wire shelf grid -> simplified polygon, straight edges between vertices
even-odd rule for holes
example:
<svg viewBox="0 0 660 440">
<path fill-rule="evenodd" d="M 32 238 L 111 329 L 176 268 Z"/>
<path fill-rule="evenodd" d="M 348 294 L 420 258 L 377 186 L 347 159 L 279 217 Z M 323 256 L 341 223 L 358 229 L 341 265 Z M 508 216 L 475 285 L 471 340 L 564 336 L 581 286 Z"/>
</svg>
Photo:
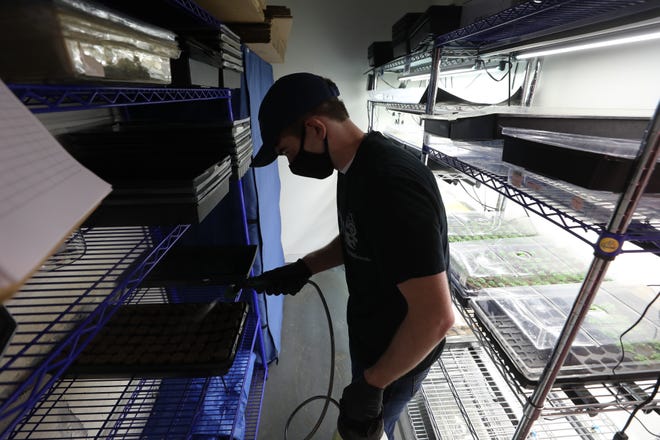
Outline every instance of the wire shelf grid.
<svg viewBox="0 0 660 440">
<path fill-rule="evenodd" d="M 546 0 L 542 1 L 526 1 L 464 27 L 436 37 L 435 46 L 452 45 L 468 46 L 493 49 L 496 44 L 499 48 L 507 44 L 514 43 L 526 38 L 539 37 L 562 30 L 572 29 L 596 22 L 609 20 L 613 15 L 624 13 L 629 14 L 654 7 L 652 1 L 644 0 Z"/>
<path fill-rule="evenodd" d="M 397 58 L 381 66 L 375 67 L 376 71 L 380 73 L 387 72 L 400 72 L 410 67 L 424 67 L 422 66 L 430 67 L 431 61 L 431 50 L 424 50 Z"/>
<path fill-rule="evenodd" d="M 589 231 L 599 234 L 605 231 L 607 224 L 607 217 L 611 216 L 616 204 L 617 195 L 610 195 L 600 192 L 583 190 L 568 184 L 560 183 L 534 175 L 534 178 L 547 183 L 547 186 L 539 186 L 537 190 L 520 187 L 509 181 L 508 172 L 495 173 L 481 168 L 482 164 L 487 164 L 491 167 L 498 165 L 503 169 L 510 167 L 495 156 L 476 155 L 464 161 L 433 148 L 425 147 L 430 158 L 458 170 L 531 211 L 550 221 L 593 247 L 592 239 L 583 233 Z M 649 198 L 646 202 L 641 204 L 627 232 L 627 237 L 636 243 L 650 243 L 657 247 L 660 243 L 660 219 L 657 212 L 657 199 Z M 637 251 L 624 249 L 623 252 Z"/>
<path fill-rule="evenodd" d="M 216 18 L 207 11 L 198 5 L 195 1 L 191 0 L 168 0 L 168 2 L 175 5 L 179 7 L 190 14 L 201 22 L 210 26 L 216 29 L 220 28 L 221 24 Z"/>
<path fill-rule="evenodd" d="M 151 87 L 147 88 L 131 87 L 108 87 L 86 86 L 44 85 L 9 84 L 8 86 L 24 105 L 34 113 L 56 112 L 97 108 L 181 102 L 222 99 L 231 99 L 231 89 L 198 88 L 181 88 Z"/>
<path fill-rule="evenodd" d="M 554 387 L 546 400 L 542 416 L 551 418 L 582 414 L 594 415 L 603 412 L 632 410 L 649 396 L 655 384 L 653 380 L 598 383 L 589 383 L 585 379 L 585 383 L 564 384 Z M 452 295 L 454 304 L 473 332 L 480 350 L 487 354 L 498 375 L 503 377 L 521 406 L 531 395 L 533 390 L 524 388 L 516 378 L 514 373 L 498 351 L 494 348 L 497 344 L 491 338 L 476 318 L 473 310 L 469 306 L 464 306 L 456 299 L 456 295 Z M 660 398 L 656 398 L 645 406 L 645 411 L 657 410 L 660 406 Z M 573 401 L 569 395 L 586 395 L 590 398 L 580 401 Z"/>
<path fill-rule="evenodd" d="M 245 431 L 244 440 L 257 440 L 258 430 L 260 421 L 261 411 L 261 406 L 265 389 L 267 370 L 258 365 L 255 365 L 250 387 L 250 392 L 247 404 L 245 410 Z"/>
<path fill-rule="evenodd" d="M 452 440 L 484 439 L 509 440 L 512 436 L 522 411 L 522 403 L 507 385 L 504 378 L 500 376 L 485 351 L 475 343 L 452 344 L 448 343 L 439 362 L 433 366 L 422 387 L 422 394 L 434 423 L 435 434 L 437 438 Z M 568 414 L 557 416 L 543 416 L 534 426 L 531 439 L 569 439 L 609 440 L 616 429 L 612 422 L 604 414 L 593 417 L 587 414 Z"/>
<path fill-rule="evenodd" d="M 415 149 L 428 152 L 430 158 L 439 164 L 448 166 L 511 199 L 523 207 L 550 221 L 591 246 L 594 246 L 593 239 L 584 232 L 592 232 L 598 235 L 604 231 L 614 211 L 620 195 L 612 192 L 589 190 L 567 183 L 547 178 L 501 161 L 500 141 L 486 142 L 457 142 L 446 139 L 440 140 L 430 136 L 424 147 L 420 147 L 420 136 L 416 133 L 404 133 L 391 131 L 384 134 L 399 143 Z M 623 248 L 623 253 L 644 252 L 660 253 L 660 217 L 658 209 L 660 205 L 660 194 L 645 194 L 639 203 L 626 233 L 626 239 L 640 247 Z M 387 108 L 396 108 L 387 103 Z"/>
<path fill-rule="evenodd" d="M 256 435 L 263 387 L 264 370 L 256 368 L 253 374 L 251 367 L 254 363 L 253 348 L 259 323 L 256 314 L 249 314 L 235 359 L 229 372 L 221 377 L 165 378 L 134 378 L 129 380 L 64 378 L 58 381 L 19 425 L 9 439 L 62 438 L 97 439 L 101 438 L 124 439 L 150 439 L 173 438 L 189 439 L 198 436 L 209 438 L 224 436 L 234 439 L 240 415 L 240 396 L 247 393 L 248 374 L 253 378 L 247 407 L 251 416 L 246 421 L 246 430 Z"/>
<path fill-rule="evenodd" d="M 36 273 L 14 297 L 5 304 L 17 322 L 17 330 L 0 362 L 0 435 L 11 430 L 20 416 L 30 409 L 66 369 L 114 312 L 117 306 L 134 291 L 140 282 L 165 253 L 187 229 L 187 224 L 153 231 L 146 227 L 118 228 L 92 228 L 79 231 Z M 163 239 L 154 243 L 154 235 L 162 235 Z"/>
</svg>

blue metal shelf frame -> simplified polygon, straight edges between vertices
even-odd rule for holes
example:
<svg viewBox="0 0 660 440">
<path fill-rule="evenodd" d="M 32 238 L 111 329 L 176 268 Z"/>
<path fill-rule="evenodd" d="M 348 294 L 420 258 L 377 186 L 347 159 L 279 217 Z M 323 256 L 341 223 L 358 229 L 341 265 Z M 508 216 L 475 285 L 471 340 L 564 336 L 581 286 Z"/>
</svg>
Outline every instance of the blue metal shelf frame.
<svg viewBox="0 0 660 440">
<path fill-rule="evenodd" d="M 263 390 L 264 369 L 252 369 L 254 347 L 260 322 L 256 314 L 250 314 L 246 322 L 237 353 L 231 368 L 227 374 L 221 377 L 177 378 L 164 379 L 136 378 L 128 380 L 102 379 L 61 379 L 21 423 L 11 438 L 41 438 L 51 432 L 53 439 L 57 435 L 69 438 L 110 439 L 155 439 L 166 438 L 189 439 L 199 435 L 204 438 L 235 437 L 241 398 L 248 394 L 247 384 L 251 383 L 249 392 L 248 409 L 256 407 L 256 421 L 254 415 L 245 426 L 256 432 Z M 61 426 L 63 414 L 69 418 L 69 426 Z M 67 412 L 68 408 L 75 408 L 75 412 Z M 143 297 L 148 298 L 153 294 L 146 293 Z"/>
<path fill-rule="evenodd" d="M 261 409 L 265 388 L 265 382 L 267 378 L 268 370 L 263 368 L 259 365 L 255 365 L 253 375 L 251 382 L 250 392 L 247 404 L 245 410 L 245 431 L 244 440 L 257 440 L 258 430 L 260 422 Z"/>
<path fill-rule="evenodd" d="M 34 113 L 57 112 L 98 108 L 121 107 L 139 105 L 224 99 L 228 102 L 230 112 L 231 110 L 231 89 L 220 89 L 148 87 L 114 87 L 51 85 L 8 84 L 8 86 L 17 97 Z"/>
<path fill-rule="evenodd" d="M 539 37 L 546 33 L 569 29 L 610 19 L 616 13 L 655 8 L 652 1 L 639 0 L 545 0 L 537 2 L 530 0 L 507 9 L 459 29 L 436 37 L 434 46 L 476 46 L 483 47 L 496 44 L 500 46 L 517 42 L 523 39 L 533 37 Z"/>
<path fill-rule="evenodd" d="M 170 3 L 175 5 L 179 7 L 193 16 L 203 23 L 211 26 L 216 29 L 220 28 L 221 24 L 218 20 L 195 2 L 191 0 L 166 0 Z"/>
<path fill-rule="evenodd" d="M 50 388 L 125 299 L 132 294 L 141 281 L 188 228 L 188 225 L 179 225 L 164 233 L 165 238 L 159 243 L 153 243 L 147 228 L 100 228 L 83 231 L 85 246 L 84 255 L 70 264 L 61 264 L 55 255 L 57 263 L 53 271 L 37 273 L 6 306 L 18 322 L 18 329 L 0 363 L 0 382 L 3 392 L 0 408 L 0 421 L 4 426 L 0 438 L 4 438 L 15 427 L 20 417 L 36 404 L 42 395 Z"/>
</svg>

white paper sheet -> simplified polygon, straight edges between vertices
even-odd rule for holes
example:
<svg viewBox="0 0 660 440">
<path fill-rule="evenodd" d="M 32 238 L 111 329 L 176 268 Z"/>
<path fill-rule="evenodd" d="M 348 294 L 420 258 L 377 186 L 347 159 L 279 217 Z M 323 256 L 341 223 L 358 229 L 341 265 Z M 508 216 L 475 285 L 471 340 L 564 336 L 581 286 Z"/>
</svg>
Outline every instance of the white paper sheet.
<svg viewBox="0 0 660 440">
<path fill-rule="evenodd" d="M 0 300 L 10 296 L 41 264 L 57 247 L 93 210 L 111 190 L 111 186 L 96 176 L 70 156 L 41 123 L 15 96 L 0 79 Z"/>
</svg>

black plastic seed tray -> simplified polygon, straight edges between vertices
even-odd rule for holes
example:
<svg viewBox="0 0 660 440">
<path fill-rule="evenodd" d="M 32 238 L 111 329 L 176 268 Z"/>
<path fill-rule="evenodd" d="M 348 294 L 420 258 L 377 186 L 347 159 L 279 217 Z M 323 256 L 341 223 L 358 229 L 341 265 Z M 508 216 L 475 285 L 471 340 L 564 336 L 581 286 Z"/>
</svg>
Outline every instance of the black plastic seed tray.
<svg viewBox="0 0 660 440">
<path fill-rule="evenodd" d="M 156 286 L 194 286 L 225 285 L 234 284 L 246 279 L 249 274 L 255 259 L 257 246 L 252 245 L 244 246 L 179 246 L 169 251 L 161 261 L 152 270 L 142 283 L 143 286 L 151 287 Z"/>
<path fill-rule="evenodd" d="M 637 286 L 619 286 L 613 283 L 605 283 L 597 295 L 573 343 L 566 360 L 557 378 L 557 383 L 585 383 L 612 380 L 638 380 L 657 377 L 660 372 L 660 325 L 657 306 L 630 332 L 623 336 L 623 347 L 619 341 L 619 336 L 639 318 L 639 312 L 626 305 L 644 304 L 653 298 L 652 291 L 648 288 Z M 579 284 L 559 286 L 543 286 L 502 289 L 488 289 L 472 300 L 476 318 L 493 341 L 495 346 L 520 383 L 529 388 L 537 385 L 580 288 Z"/>
<path fill-rule="evenodd" d="M 73 151 L 108 148 L 116 149 L 122 147 L 134 149 L 146 149 L 155 155 L 170 150 L 181 154 L 202 151 L 220 151 L 218 146 L 227 143 L 232 143 L 239 134 L 249 129 L 249 119 L 237 120 L 239 121 L 210 123 L 175 123 L 125 122 L 103 127 L 79 131 L 58 136 L 58 140 L 68 149 Z"/>
<path fill-rule="evenodd" d="M 622 192 L 627 188 L 640 146 L 640 140 L 584 135 L 518 128 L 503 128 L 502 133 L 504 140 L 502 160 L 540 174 L 574 184 L 588 189 L 617 192 Z M 651 193 L 660 193 L 660 172 L 657 168 L 650 178 L 645 191 Z"/>
<path fill-rule="evenodd" d="M 221 376 L 229 371 L 239 346 L 248 312 L 248 304 L 243 302 L 226 303 L 214 302 L 187 304 L 139 304 L 122 306 L 76 359 L 66 374 L 75 377 L 118 378 L 141 377 L 147 378 Z"/>
</svg>

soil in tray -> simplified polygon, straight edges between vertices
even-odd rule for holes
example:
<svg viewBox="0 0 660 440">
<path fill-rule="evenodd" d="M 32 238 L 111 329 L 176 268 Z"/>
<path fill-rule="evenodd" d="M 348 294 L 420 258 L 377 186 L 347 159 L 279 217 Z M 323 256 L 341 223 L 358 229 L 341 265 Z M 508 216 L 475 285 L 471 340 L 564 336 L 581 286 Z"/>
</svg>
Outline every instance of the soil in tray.
<svg viewBox="0 0 660 440">
<path fill-rule="evenodd" d="M 77 358 L 68 370 L 68 374 L 83 377 L 188 377 L 226 374 L 232 364 L 248 313 L 248 304 L 239 302 L 233 303 L 212 303 L 166 304 L 142 304 L 122 306 Z"/>
<path fill-rule="evenodd" d="M 584 274 L 570 274 L 548 273 L 544 274 L 525 276 L 501 276 L 497 275 L 482 277 L 467 277 L 465 283 L 467 288 L 471 290 L 477 290 L 486 288 L 499 287 L 524 286 L 551 284 L 560 284 L 580 282 L 584 279 Z"/>
</svg>

